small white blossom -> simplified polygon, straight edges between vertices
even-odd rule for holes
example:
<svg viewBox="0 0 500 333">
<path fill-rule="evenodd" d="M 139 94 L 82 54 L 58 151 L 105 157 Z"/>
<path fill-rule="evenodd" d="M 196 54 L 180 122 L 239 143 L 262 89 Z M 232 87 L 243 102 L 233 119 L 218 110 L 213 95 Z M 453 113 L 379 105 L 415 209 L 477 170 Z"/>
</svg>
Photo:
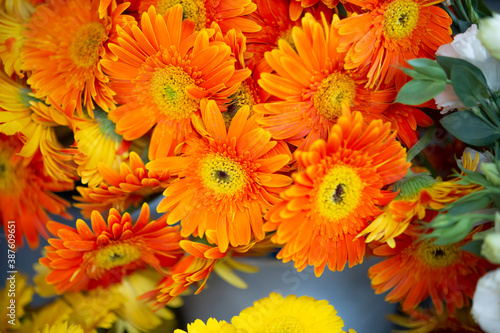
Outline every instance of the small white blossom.
<svg viewBox="0 0 500 333">
<path fill-rule="evenodd" d="M 473 304 L 471 312 L 475 320 L 486 333 L 500 333 L 500 269 L 497 269 L 486 274 L 481 278 L 479 279 L 473 299 Z"/>
<path fill-rule="evenodd" d="M 476 155 L 479 155 L 479 161 L 475 171 L 478 172 L 485 174 L 484 173 L 481 169 L 482 162 L 483 163 L 490 163 L 495 161 L 495 159 L 493 155 L 488 151 L 486 151 L 483 153 L 469 147 L 466 147 L 462 156 L 458 161 L 460 165 L 464 166 L 463 161 L 466 154 L 470 154 L 471 159 L 474 161 L 476 157 Z"/>
</svg>

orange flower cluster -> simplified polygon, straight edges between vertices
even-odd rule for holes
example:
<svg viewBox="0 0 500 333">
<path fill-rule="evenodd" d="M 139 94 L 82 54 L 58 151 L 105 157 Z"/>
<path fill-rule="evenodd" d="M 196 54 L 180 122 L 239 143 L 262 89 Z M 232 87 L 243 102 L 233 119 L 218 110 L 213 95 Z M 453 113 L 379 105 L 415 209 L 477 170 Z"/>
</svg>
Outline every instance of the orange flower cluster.
<svg viewBox="0 0 500 333">
<path fill-rule="evenodd" d="M 59 292 L 87 290 L 116 284 L 135 271 L 152 266 L 163 278 L 157 288 L 142 296 L 162 308 L 195 283 L 201 291 L 212 270 L 223 274 L 234 268 L 252 270 L 233 260 L 233 256 L 264 255 L 279 247 L 278 259 L 294 262 L 298 271 L 312 265 L 318 277 L 326 267 L 337 272 L 361 263 L 369 249 L 365 243 L 375 241 L 374 255 L 391 257 L 369 270 L 373 285 L 378 293 L 394 288 L 387 300 L 402 301 L 404 310 L 413 309 L 429 294 L 441 314 L 443 298 L 450 313 L 468 304 L 476 280 L 488 269 L 483 261 L 456 248 L 436 249 L 409 232 L 429 208 L 437 209 L 479 188 L 449 189 L 445 183 L 439 201 L 425 185 L 419 195 L 401 200 L 400 184 L 408 179 L 407 150 L 418 142 L 418 127 L 428 127 L 434 123 L 422 108 L 394 103 L 399 90 L 410 78 L 401 70 L 411 58 L 434 58 L 437 47 L 451 42 L 451 17 L 432 0 L 195 0 L 187 1 L 49 0 L 39 3 L 21 1 L 22 11 L 0 3 L 0 41 L 0 57 L 5 71 L 0 78 L 0 218 L 3 225 L 16 219 L 18 246 L 25 236 L 31 248 L 38 246 L 38 233 L 47 238 L 46 226 L 53 235 L 40 262 L 51 270 L 45 280 Z M 90 223 L 77 219 L 75 227 L 49 221 L 48 213 L 70 218 L 66 211 L 70 204 L 53 193 L 73 190 L 78 180 L 73 204 Z M 158 218 L 151 222 L 148 202 L 158 198 Z M 129 212 L 143 203 L 135 224 Z M 412 280 L 406 279 L 411 269 L 418 272 Z M 230 273 L 230 280 L 238 286 L 242 283 Z M 435 257 L 442 250 L 444 259 Z"/>
</svg>

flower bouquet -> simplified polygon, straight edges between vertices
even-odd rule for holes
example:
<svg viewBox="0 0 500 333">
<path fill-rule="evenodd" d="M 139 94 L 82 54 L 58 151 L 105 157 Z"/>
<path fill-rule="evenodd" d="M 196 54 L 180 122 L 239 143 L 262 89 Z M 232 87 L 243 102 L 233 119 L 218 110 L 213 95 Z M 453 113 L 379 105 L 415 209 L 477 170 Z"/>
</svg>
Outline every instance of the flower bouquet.
<svg viewBox="0 0 500 333">
<path fill-rule="evenodd" d="M 292 262 L 296 273 L 310 267 L 318 278 L 328 270 L 341 274 L 370 257 L 377 258 L 367 272 L 374 293 L 385 295 L 386 302 L 399 304 L 399 312 L 388 317 L 403 332 L 500 332 L 500 36 L 500 17 L 478 0 L 133 0 L 1 0 L 0 9 L 0 217 L 5 233 L 6 288 L 0 294 L 0 303 L 6 314 L 0 321 L 1 332 L 79 333 L 84 332 L 344 332 L 344 323 L 334 308 L 343 309 L 343 302 L 273 292 L 230 319 L 207 318 L 187 324 L 175 319 L 185 295 L 202 293 L 214 273 L 238 289 L 248 285 L 236 271 L 259 274 L 248 257 L 276 258 L 276 262 Z M 21 273 L 21 248 L 28 246 L 38 256 L 33 279 Z M 52 298 L 41 305 L 31 301 L 34 295 Z"/>
</svg>

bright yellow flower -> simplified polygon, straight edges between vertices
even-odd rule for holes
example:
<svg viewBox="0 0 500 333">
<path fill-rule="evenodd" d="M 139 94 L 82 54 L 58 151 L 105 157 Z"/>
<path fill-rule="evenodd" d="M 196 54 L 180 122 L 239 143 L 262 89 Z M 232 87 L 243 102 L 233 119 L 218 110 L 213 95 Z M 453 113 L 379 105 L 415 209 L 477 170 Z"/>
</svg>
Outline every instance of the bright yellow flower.
<svg viewBox="0 0 500 333">
<path fill-rule="evenodd" d="M 70 322 L 78 324 L 84 329 L 85 333 L 97 333 L 99 328 L 110 329 L 118 317 L 116 313 L 123 304 L 124 300 L 123 296 L 114 289 L 110 288 L 105 289 L 99 287 L 88 292 L 72 293 L 65 293 L 63 297 L 73 310 L 70 315 Z"/>
<path fill-rule="evenodd" d="M 328 332 L 330 333 L 343 332 L 342 328 L 344 324 L 341 318 L 336 315 L 336 311 L 333 306 L 328 304 L 326 300 L 317 300 L 311 297 L 305 296 L 297 297 L 294 295 L 290 295 L 284 298 L 278 293 L 271 293 L 270 296 L 254 302 L 254 306 L 243 310 L 240 315 L 232 318 L 232 322 L 235 328 L 244 332 L 253 333 L 280 333 L 284 332 L 291 333 L 298 333 L 302 332 L 313 333 Z"/>
<path fill-rule="evenodd" d="M 138 271 L 124 278 L 121 283 L 114 286 L 115 290 L 125 299 L 117 313 L 122 318 L 122 324 L 128 333 L 141 332 L 149 332 L 162 324 L 164 320 L 170 320 L 174 319 L 174 315 L 169 309 L 165 307 L 155 312 L 143 301 L 136 299 L 141 295 L 155 288 L 160 278 L 159 274 L 153 270 L 147 270 L 143 271 Z"/>
<path fill-rule="evenodd" d="M 20 330 L 20 333 L 28 333 L 39 332 L 43 330 L 47 326 L 51 327 L 69 320 L 72 309 L 66 302 L 59 298 L 53 302 L 43 307 L 38 311 L 33 313 L 31 318 L 24 322 Z"/>
<path fill-rule="evenodd" d="M 51 325 L 46 324 L 42 330 L 38 330 L 37 333 L 84 333 L 84 331 L 80 325 L 72 325 L 68 326 L 68 322 L 63 322 L 65 323 L 62 323 Z"/>
<path fill-rule="evenodd" d="M 404 232 L 412 220 L 416 218 L 422 220 L 425 216 L 428 209 L 433 210 L 441 210 L 447 205 L 471 193 L 482 189 L 481 185 L 473 184 L 465 185 L 460 183 L 460 177 L 444 181 L 432 178 L 428 172 L 414 173 L 410 172 L 405 178 L 396 183 L 393 189 L 395 191 L 400 190 L 399 196 L 384 208 L 384 212 L 368 225 L 364 230 L 359 233 L 358 237 L 366 235 L 366 242 L 378 241 L 385 242 L 391 247 L 395 248 L 395 238 Z M 472 158 L 469 152 L 463 155 L 463 167 L 468 170 L 475 171 L 479 162 L 479 154 Z"/>
<path fill-rule="evenodd" d="M 234 326 L 222 320 L 220 322 L 213 318 L 209 318 L 207 321 L 207 324 L 204 324 L 202 320 L 198 319 L 192 323 L 187 325 L 187 332 L 183 330 L 179 329 L 175 330 L 174 333 L 236 333 Z"/>
<path fill-rule="evenodd" d="M 2 1 L 0 5 L 0 59 L 3 64 L 4 71 L 11 77 L 14 72 L 22 78 L 24 75 L 21 70 L 21 48 L 25 39 L 23 33 L 25 29 L 24 25 L 29 19 L 32 14 L 35 10 L 35 8 L 29 0 L 19 0 L 15 1 Z"/>
<path fill-rule="evenodd" d="M 18 327 L 20 324 L 19 319 L 23 317 L 25 313 L 24 308 L 31 301 L 34 291 L 32 286 L 26 286 L 26 277 L 20 274 L 14 274 L 14 279 L 9 278 L 13 275 L 8 274 L 5 289 L 0 290 L 0 308 L 4 313 L 0 320 L 0 332 L 7 332 L 7 328 Z M 14 316 L 12 317 L 8 316 L 13 312 L 9 308 L 11 305 L 11 300 L 15 300 L 14 307 Z M 14 318 L 15 327 L 8 322 Z M 15 297 L 12 293 L 12 289 L 14 289 Z"/>
<path fill-rule="evenodd" d="M 77 171 L 83 184 L 88 184 L 89 187 L 96 187 L 102 182 L 103 177 L 99 171 L 98 165 L 102 163 L 115 171 L 119 170 L 120 165 L 128 156 L 128 152 L 125 148 L 122 137 L 115 133 L 115 124 L 109 120 L 106 113 L 97 107 L 94 111 L 94 119 L 86 117 L 81 119 L 74 119 L 76 129 L 74 133 L 76 150 L 74 153 L 74 160 L 78 166 Z"/>
<path fill-rule="evenodd" d="M 63 147 L 59 142 L 55 133 L 55 126 L 73 126 L 65 110 L 55 106 L 50 107 L 34 97 L 34 93 L 30 88 L 0 72 L 0 132 L 10 136 L 20 133 L 23 145 L 18 155 L 31 160 L 39 150 L 46 169 L 51 177 L 62 182 L 72 182 L 76 174 L 72 157 L 64 152 Z"/>
</svg>

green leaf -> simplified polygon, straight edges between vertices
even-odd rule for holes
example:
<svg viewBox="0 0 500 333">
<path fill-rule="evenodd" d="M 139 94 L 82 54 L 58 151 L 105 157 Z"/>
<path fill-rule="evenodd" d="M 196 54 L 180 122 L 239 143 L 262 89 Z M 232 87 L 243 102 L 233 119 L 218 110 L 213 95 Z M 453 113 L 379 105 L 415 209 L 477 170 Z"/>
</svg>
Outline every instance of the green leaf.
<svg viewBox="0 0 500 333">
<path fill-rule="evenodd" d="M 454 90 L 456 94 L 464 104 L 465 106 L 469 107 L 473 107 L 477 105 L 479 99 L 485 99 L 489 97 L 488 86 L 479 79 L 474 72 L 465 66 L 453 66 L 451 69 L 451 79 Z"/>
<path fill-rule="evenodd" d="M 426 76 L 427 77 L 432 80 L 441 81 L 446 81 L 447 77 L 445 72 L 438 63 L 430 59 L 425 58 L 413 59 L 407 62 L 413 67 L 415 71 Z"/>
<path fill-rule="evenodd" d="M 437 56 L 436 59 L 437 62 L 445 72 L 448 78 L 451 78 L 451 71 L 453 67 L 458 66 L 464 66 L 473 72 L 477 79 L 481 81 L 482 85 L 487 86 L 487 82 L 485 77 L 481 70 L 477 67 L 469 62 L 465 60 L 456 58 L 441 56 Z"/>
<path fill-rule="evenodd" d="M 417 79 L 413 79 L 404 85 L 399 92 L 395 102 L 404 104 L 409 105 L 419 105 L 426 102 L 430 100 L 440 93 L 444 91 L 446 84 L 444 81 L 436 81 Z"/>
<path fill-rule="evenodd" d="M 446 130 L 458 139 L 468 144 L 476 146 L 485 146 L 493 143 L 500 138 L 500 131 L 491 127 L 480 118 L 473 114 L 472 111 L 464 110 L 455 112 L 441 119 L 440 122 Z"/>
<path fill-rule="evenodd" d="M 422 80 L 430 79 L 425 75 L 420 73 L 415 70 L 409 68 L 401 67 L 401 70 L 407 75 L 413 78 L 414 79 L 424 79 Z"/>
<path fill-rule="evenodd" d="M 462 246 L 461 249 L 468 252 L 475 254 L 478 256 L 481 256 L 481 249 L 483 241 L 479 240 L 474 240 Z"/>
<path fill-rule="evenodd" d="M 463 197 L 456 201 L 451 209 L 449 209 L 448 214 L 458 215 L 467 213 L 481 209 L 485 208 L 487 206 L 491 203 L 491 197 L 482 193 L 484 191 L 477 191 L 479 192 L 474 192 L 464 197 Z"/>
<path fill-rule="evenodd" d="M 480 16 L 481 17 L 489 17 L 493 16 L 492 12 L 491 11 L 485 4 L 483 1 L 484 0 L 479 0 L 477 6 L 477 10 L 476 10 Z"/>
</svg>

